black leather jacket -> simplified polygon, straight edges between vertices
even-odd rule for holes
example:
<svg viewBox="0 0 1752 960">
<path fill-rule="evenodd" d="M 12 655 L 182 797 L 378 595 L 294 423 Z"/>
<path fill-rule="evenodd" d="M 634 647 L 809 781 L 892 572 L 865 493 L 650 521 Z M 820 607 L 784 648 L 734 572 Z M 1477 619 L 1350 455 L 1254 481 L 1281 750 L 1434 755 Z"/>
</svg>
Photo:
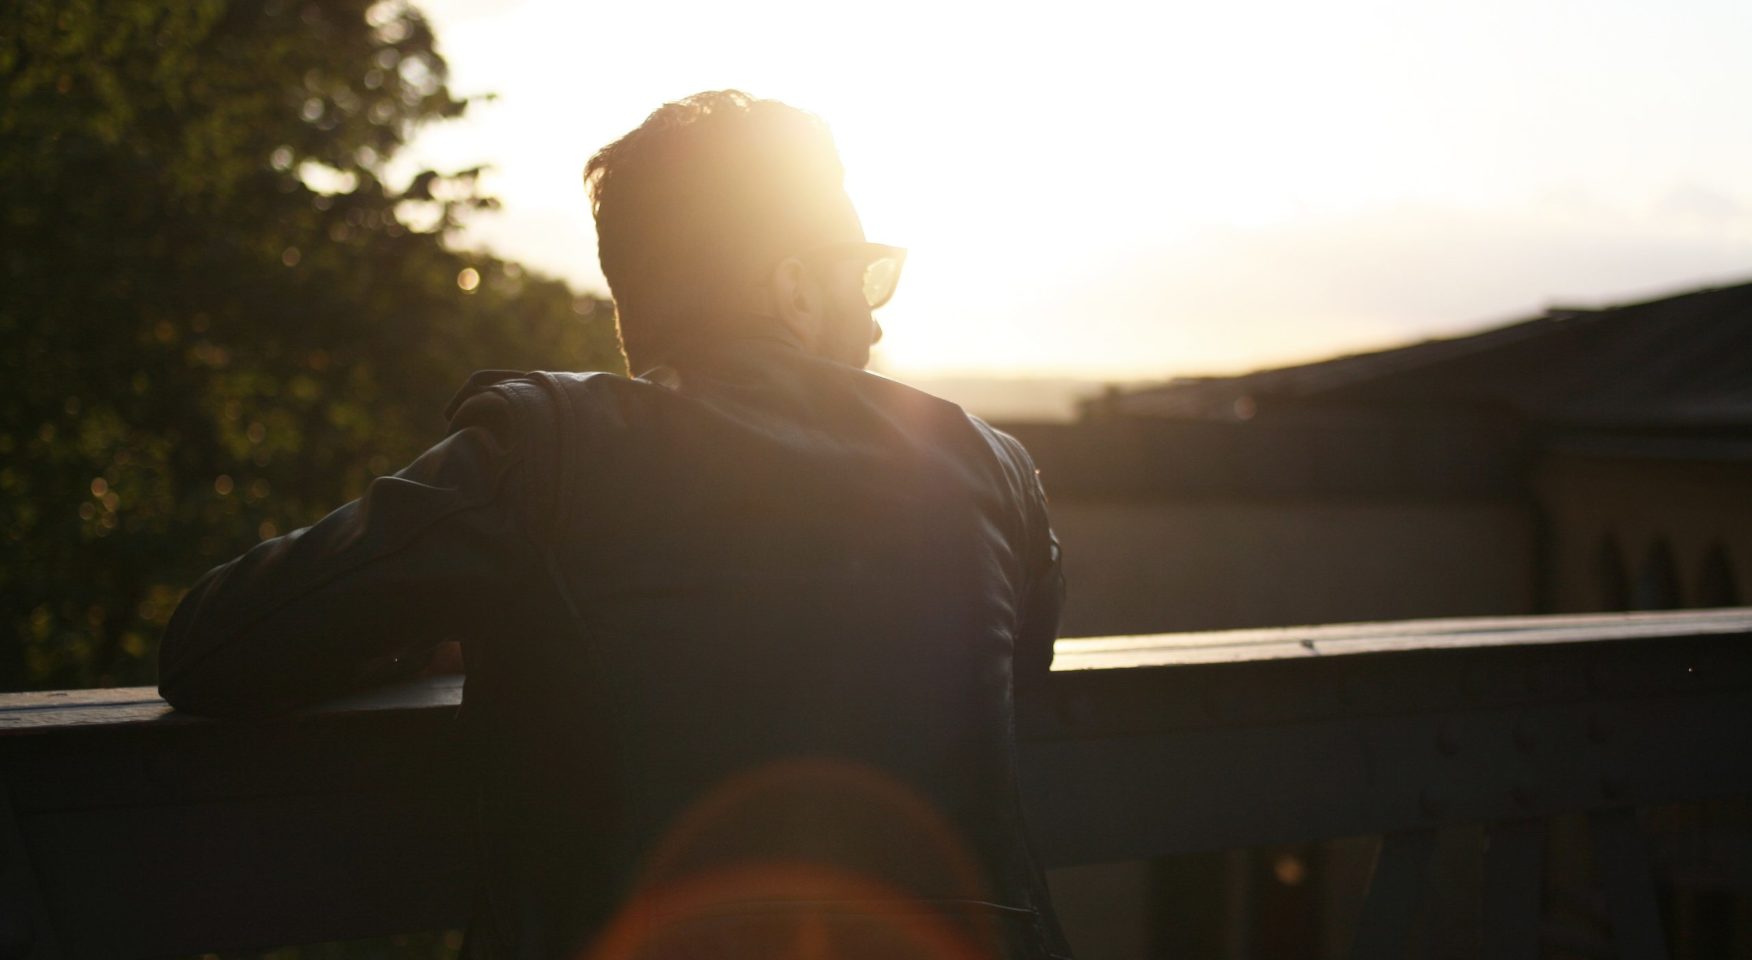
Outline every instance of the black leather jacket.
<svg viewBox="0 0 1752 960">
<path fill-rule="evenodd" d="M 478 374 L 453 402 L 451 433 L 412 464 L 313 526 L 264 543 L 204 576 L 178 608 L 161 649 L 161 692 L 175 708 L 210 715 L 267 715 L 417 670 L 438 641 L 461 638 L 469 665 L 461 719 L 472 753 L 481 879 L 471 955 L 562 958 L 593 942 L 645 943 L 651 956 L 767 957 L 800 935 L 830 937 L 837 956 L 974 956 L 1037 958 L 1067 954 L 1024 831 L 1017 785 L 1013 696 L 1029 697 L 1048 672 L 1062 586 L 1041 490 L 1022 446 L 949 403 L 863 371 L 811 357 L 779 340 L 747 338 L 704 347 L 639 380 L 603 374 Z"/>
</svg>

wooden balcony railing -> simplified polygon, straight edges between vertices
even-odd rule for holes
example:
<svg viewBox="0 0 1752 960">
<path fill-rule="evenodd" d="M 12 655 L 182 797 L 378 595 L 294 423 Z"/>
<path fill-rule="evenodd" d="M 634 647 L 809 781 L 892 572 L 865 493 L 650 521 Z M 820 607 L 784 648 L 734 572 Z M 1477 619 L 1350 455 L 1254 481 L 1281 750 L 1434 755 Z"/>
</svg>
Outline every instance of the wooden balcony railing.
<svg viewBox="0 0 1752 960">
<path fill-rule="evenodd" d="M 1476 953 L 1491 960 L 1540 957 L 1544 822 L 1557 815 L 1585 818 L 1616 954 L 1640 959 L 1668 956 L 1640 809 L 1752 795 L 1752 608 L 1681 613 L 1448 620 L 1060 641 L 1050 710 L 1023 720 L 1026 799 L 1044 859 L 1058 866 L 1361 835 L 1384 836 L 1350 950 L 1357 957 L 1401 957 L 1421 903 L 1438 830 L 1460 823 L 1485 826 Z M 0 957 L 149 957 L 305 943 L 462 926 L 468 913 L 468 797 L 452 721 L 461 681 L 444 678 L 367 694 L 273 721 L 218 723 L 176 715 L 148 688 L 16 694 L 0 697 Z"/>
</svg>

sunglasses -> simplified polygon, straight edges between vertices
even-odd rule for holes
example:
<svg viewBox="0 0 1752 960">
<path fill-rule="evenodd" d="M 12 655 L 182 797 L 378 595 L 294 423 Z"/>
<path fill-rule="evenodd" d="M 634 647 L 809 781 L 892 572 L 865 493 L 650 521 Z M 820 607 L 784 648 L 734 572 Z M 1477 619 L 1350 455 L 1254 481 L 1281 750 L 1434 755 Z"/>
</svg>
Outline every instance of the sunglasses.
<svg viewBox="0 0 1752 960">
<path fill-rule="evenodd" d="M 897 286 L 906 256 L 906 248 L 870 242 L 853 241 L 830 244 L 815 248 L 798 257 L 802 260 L 826 264 L 853 262 L 862 266 L 861 285 L 864 299 L 869 309 L 874 310 L 886 304 L 892 297 Z"/>
</svg>

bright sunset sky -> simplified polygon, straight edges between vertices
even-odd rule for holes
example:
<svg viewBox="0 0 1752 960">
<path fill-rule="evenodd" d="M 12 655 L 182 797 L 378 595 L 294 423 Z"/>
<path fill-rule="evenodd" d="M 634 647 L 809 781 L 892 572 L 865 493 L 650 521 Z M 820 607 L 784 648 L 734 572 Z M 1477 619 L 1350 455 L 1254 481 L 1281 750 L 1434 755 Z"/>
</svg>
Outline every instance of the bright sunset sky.
<svg viewBox="0 0 1752 960">
<path fill-rule="evenodd" d="M 452 91 L 499 98 L 421 136 L 406 160 L 448 169 L 489 162 L 503 210 L 474 222 L 465 240 L 602 292 L 581 170 L 585 159 L 667 99 L 732 86 L 818 112 L 834 129 L 869 237 L 911 249 L 899 294 L 879 315 L 887 331 L 876 365 L 903 376 L 956 372 L 1124 378 L 1235 371 L 1470 329 L 1534 314 L 1547 305 L 1610 303 L 1752 276 L 1752 0 L 1538 2 L 1534 0 L 1127 3 L 579 2 L 575 0 L 421 0 L 452 68 Z"/>
</svg>

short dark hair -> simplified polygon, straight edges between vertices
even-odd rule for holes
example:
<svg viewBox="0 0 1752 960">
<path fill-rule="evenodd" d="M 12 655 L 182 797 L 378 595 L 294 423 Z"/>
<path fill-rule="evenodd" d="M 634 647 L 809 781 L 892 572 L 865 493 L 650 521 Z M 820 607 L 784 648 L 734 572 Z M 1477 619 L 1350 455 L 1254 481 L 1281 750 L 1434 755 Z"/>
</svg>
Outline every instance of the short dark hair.
<svg viewBox="0 0 1752 960">
<path fill-rule="evenodd" d="M 661 106 L 638 127 L 589 158 L 584 174 L 598 231 L 600 264 L 616 303 L 621 343 L 634 374 L 661 362 L 679 344 L 735 321 L 726 314 L 726 297 L 756 282 L 760 268 L 812 245 L 843 239 L 851 213 L 843 190 L 843 168 L 829 131 L 819 118 L 778 101 L 758 99 L 738 90 L 707 91 Z"/>
</svg>

